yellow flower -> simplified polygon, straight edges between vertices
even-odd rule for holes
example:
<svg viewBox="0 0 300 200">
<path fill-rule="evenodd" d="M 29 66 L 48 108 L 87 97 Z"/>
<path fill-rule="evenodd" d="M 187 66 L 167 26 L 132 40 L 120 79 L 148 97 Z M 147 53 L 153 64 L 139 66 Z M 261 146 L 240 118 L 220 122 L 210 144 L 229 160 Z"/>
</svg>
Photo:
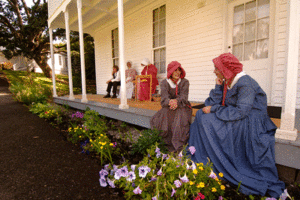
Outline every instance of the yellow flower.
<svg viewBox="0 0 300 200">
<path fill-rule="evenodd" d="M 193 172 L 195 174 L 199 173 L 198 172 L 197 169 L 194 169 Z"/>
<path fill-rule="evenodd" d="M 107 143 L 105 142 L 102 144 L 105 145 Z"/>
<path fill-rule="evenodd" d="M 102 145 L 100 148 L 103 149 Z"/>
<path fill-rule="evenodd" d="M 220 172 L 219 175 L 221 177 L 223 177 L 223 173 Z"/>
<path fill-rule="evenodd" d="M 110 146 L 113 146 L 113 143 L 110 143 Z"/>
<path fill-rule="evenodd" d="M 100 134 L 100 136 L 103 136 L 103 134 Z"/>
<path fill-rule="evenodd" d="M 92 142 L 92 139 L 90 139 L 90 142 Z"/>
<path fill-rule="evenodd" d="M 220 190 L 225 190 L 225 186 L 223 185 L 222 184 L 220 188 L 222 189 Z"/>
<path fill-rule="evenodd" d="M 199 168 L 202 172 L 204 170 L 202 166 L 199 167 Z"/>
<path fill-rule="evenodd" d="M 190 180 L 190 185 L 193 185 L 195 183 L 191 181 Z"/>
<path fill-rule="evenodd" d="M 81 136 L 78 137 L 81 138 Z"/>
<path fill-rule="evenodd" d="M 205 187 L 205 186 L 204 182 L 202 182 L 196 186 L 198 187 L 196 188 L 201 188 Z"/>
<path fill-rule="evenodd" d="M 213 187 L 212 190 L 212 192 L 216 192 L 217 191 L 216 188 Z"/>
</svg>

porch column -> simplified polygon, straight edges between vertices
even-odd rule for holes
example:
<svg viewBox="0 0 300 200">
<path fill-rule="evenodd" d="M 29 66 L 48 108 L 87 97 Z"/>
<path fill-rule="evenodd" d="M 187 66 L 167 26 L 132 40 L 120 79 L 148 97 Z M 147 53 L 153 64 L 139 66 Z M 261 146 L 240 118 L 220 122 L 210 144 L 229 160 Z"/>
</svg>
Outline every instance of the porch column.
<svg viewBox="0 0 300 200">
<path fill-rule="evenodd" d="M 121 97 L 120 99 L 121 103 L 119 106 L 120 109 L 128 109 L 129 107 L 127 103 L 126 88 L 125 74 L 124 47 L 124 28 L 123 9 L 123 0 L 118 0 L 118 22 L 119 28 L 118 26 L 119 34 L 119 62 L 120 68 L 121 82 L 120 93 Z"/>
<path fill-rule="evenodd" d="M 82 23 L 82 0 L 77 0 L 78 15 L 79 33 L 80 48 L 80 52 L 81 70 L 82 88 L 82 97 L 81 101 L 83 102 L 87 102 L 86 89 L 86 82 L 85 69 L 85 65 L 84 48 L 83 32 Z"/>
<path fill-rule="evenodd" d="M 287 28 L 288 32 L 287 41 L 288 39 L 287 52 L 287 59 L 286 78 L 285 97 L 285 101 L 281 118 L 281 122 L 280 129 L 277 129 L 275 137 L 277 138 L 291 140 L 295 141 L 297 137 L 297 130 L 294 128 L 295 124 L 295 114 L 296 104 L 297 84 L 298 72 L 299 40 L 299 24 L 300 20 L 299 13 L 299 5 L 298 0 L 290 0 L 288 6 L 289 4 L 289 9 L 288 26 Z"/>
<path fill-rule="evenodd" d="M 57 97 L 56 87 L 55 72 L 55 64 L 54 57 L 53 42 L 53 32 L 51 27 L 49 28 L 50 42 L 50 50 L 51 60 L 52 70 L 52 74 L 53 90 L 53 97 Z"/>
<path fill-rule="evenodd" d="M 69 86 L 69 98 L 70 100 L 74 100 L 75 99 L 74 96 L 73 89 L 72 74 L 71 57 L 70 37 L 69 22 L 69 14 L 68 9 L 67 7 L 64 13 L 65 19 L 66 34 L 67 44 L 67 56 L 68 64 L 67 62 L 68 68 Z"/>
</svg>

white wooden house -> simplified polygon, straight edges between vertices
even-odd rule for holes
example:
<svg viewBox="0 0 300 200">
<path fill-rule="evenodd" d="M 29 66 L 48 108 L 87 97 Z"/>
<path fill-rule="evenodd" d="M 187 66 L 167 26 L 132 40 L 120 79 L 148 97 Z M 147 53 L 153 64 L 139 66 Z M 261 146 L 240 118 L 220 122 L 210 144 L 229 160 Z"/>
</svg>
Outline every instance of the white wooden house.
<svg viewBox="0 0 300 200">
<path fill-rule="evenodd" d="M 214 69 L 212 59 L 224 52 L 231 52 L 238 57 L 244 66 L 244 70 L 258 82 L 268 95 L 268 105 L 282 107 L 281 125 L 276 134 L 276 138 L 294 142 L 298 137 L 295 125 L 299 127 L 300 109 L 299 44 L 300 0 L 48 0 L 49 17 L 48 22 L 51 38 L 53 29 L 65 27 L 68 39 L 69 30 L 80 31 L 81 59 L 84 60 L 82 33 L 88 33 L 94 37 L 95 45 L 97 94 L 105 94 L 107 80 L 114 64 L 118 64 L 121 71 L 121 81 L 125 81 L 125 64 L 127 59 L 133 61 L 133 67 L 140 73 L 142 69 L 140 63 L 143 58 L 149 58 L 159 71 L 158 76 L 160 80 L 166 77 L 166 66 L 172 61 L 176 60 L 180 62 L 187 73 L 186 77 L 190 82 L 190 89 L 189 100 L 203 102 L 207 97 L 210 90 L 214 87 L 215 81 Z M 84 62 L 82 62 L 82 103 L 87 103 L 85 84 Z M 128 110 L 127 101 L 125 95 L 125 87 L 121 87 L 121 103 L 118 109 Z M 71 86 L 69 99 L 74 99 Z M 56 97 L 55 86 L 54 88 L 54 97 Z M 70 48 L 67 55 L 70 56 Z M 296 168 L 300 168 L 298 163 Z"/>
</svg>

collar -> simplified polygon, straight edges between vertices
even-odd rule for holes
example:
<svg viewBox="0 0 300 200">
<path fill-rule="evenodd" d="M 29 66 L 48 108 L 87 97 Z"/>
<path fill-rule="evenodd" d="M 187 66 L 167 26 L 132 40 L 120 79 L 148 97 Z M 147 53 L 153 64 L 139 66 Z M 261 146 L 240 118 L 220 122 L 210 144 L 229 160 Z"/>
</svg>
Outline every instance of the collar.
<svg viewBox="0 0 300 200">
<path fill-rule="evenodd" d="M 231 87 L 227 87 L 230 89 L 236 84 L 241 77 L 246 75 L 247 74 L 243 71 L 239 73 L 234 77 L 234 78 L 232 82 Z"/>
<path fill-rule="evenodd" d="M 176 84 L 169 78 L 168 80 L 167 78 L 167 81 L 169 84 L 171 88 L 176 88 Z M 177 83 L 178 86 L 181 81 L 181 79 L 180 77 Z"/>
</svg>

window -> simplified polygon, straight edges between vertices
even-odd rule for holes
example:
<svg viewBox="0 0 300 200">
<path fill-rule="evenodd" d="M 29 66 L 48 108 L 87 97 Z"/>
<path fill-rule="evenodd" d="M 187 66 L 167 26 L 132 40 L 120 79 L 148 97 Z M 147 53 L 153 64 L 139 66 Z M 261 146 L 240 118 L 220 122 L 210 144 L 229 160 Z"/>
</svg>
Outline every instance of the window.
<svg viewBox="0 0 300 200">
<path fill-rule="evenodd" d="M 166 36 L 166 5 L 164 5 L 154 10 L 153 11 L 153 42 L 154 64 L 157 68 L 158 69 L 158 73 L 165 73 L 166 71 L 166 48 L 165 44 Z"/>
<path fill-rule="evenodd" d="M 118 28 L 117 28 L 113 30 L 112 31 L 112 52 L 113 66 L 116 65 L 118 66 L 119 64 L 119 48 L 118 33 Z"/>
<path fill-rule="evenodd" d="M 233 35 L 232 42 L 233 46 L 232 48 L 232 52 L 238 59 L 242 61 L 260 59 L 264 58 L 268 58 L 269 43 L 269 39 L 270 9 L 270 0 L 254 0 L 234 7 L 233 28 Z"/>
</svg>

